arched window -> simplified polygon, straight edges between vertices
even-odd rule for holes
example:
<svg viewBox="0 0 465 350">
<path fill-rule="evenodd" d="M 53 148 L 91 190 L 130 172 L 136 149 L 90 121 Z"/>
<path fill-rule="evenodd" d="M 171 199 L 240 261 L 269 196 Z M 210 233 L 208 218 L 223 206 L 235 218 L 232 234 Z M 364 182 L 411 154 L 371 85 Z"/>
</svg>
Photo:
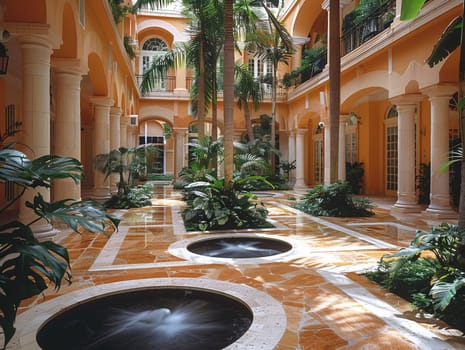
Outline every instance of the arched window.
<svg viewBox="0 0 465 350">
<path fill-rule="evenodd" d="M 313 138 L 313 157 L 314 169 L 313 174 L 314 180 L 313 178 L 315 184 L 322 184 L 324 180 L 324 148 L 323 127 L 318 125 L 314 131 Z"/>
<path fill-rule="evenodd" d="M 168 51 L 168 47 L 165 41 L 159 38 L 151 38 L 144 42 L 142 49 L 142 73 L 149 67 L 151 62 L 153 58 L 162 54 Z"/>
<path fill-rule="evenodd" d="M 386 178 L 386 193 L 394 193 L 397 191 L 398 179 L 398 132 L 397 121 L 398 115 L 397 108 L 394 104 L 389 110 L 386 116 L 385 121 L 385 128 L 386 162 L 385 166 Z"/>
</svg>

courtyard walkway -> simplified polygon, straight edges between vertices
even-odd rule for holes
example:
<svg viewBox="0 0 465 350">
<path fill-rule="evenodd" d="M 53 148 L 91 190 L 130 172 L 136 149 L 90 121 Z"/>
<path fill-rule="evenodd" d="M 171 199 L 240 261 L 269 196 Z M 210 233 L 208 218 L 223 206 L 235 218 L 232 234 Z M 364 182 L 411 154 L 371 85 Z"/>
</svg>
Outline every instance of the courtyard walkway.
<svg viewBox="0 0 465 350">
<path fill-rule="evenodd" d="M 417 229 L 427 229 L 436 222 L 423 222 L 418 214 L 395 218 L 389 214 L 389 202 L 374 199 L 377 204 L 376 215 L 369 218 L 332 218 L 312 217 L 290 208 L 291 197 L 298 198 L 306 191 L 267 192 L 259 194 L 259 199 L 264 202 L 269 211 L 269 217 L 275 227 L 271 229 L 237 231 L 233 234 L 246 236 L 257 235 L 282 239 L 293 246 L 290 251 L 272 257 L 249 259 L 223 259 L 201 256 L 188 252 L 187 245 L 209 235 L 230 234 L 234 232 L 185 232 L 180 213 L 182 209 L 181 193 L 168 186 L 156 187 L 152 207 L 115 212 L 122 220 L 119 231 L 110 236 L 96 235 L 61 234 L 57 240 L 69 249 L 72 264 L 73 284 L 64 286 L 57 292 L 49 290 L 42 296 L 22 305 L 17 322 L 17 334 L 9 349 L 36 349 L 34 334 L 49 312 L 55 312 L 72 302 L 87 297 L 87 291 L 98 286 L 103 292 L 106 286 L 121 282 L 126 286 L 138 287 L 153 278 L 159 284 L 159 279 L 180 280 L 186 283 L 196 279 L 204 289 L 220 281 L 251 288 L 272 297 L 281 307 L 284 318 L 273 320 L 275 310 L 269 309 L 268 324 L 259 325 L 251 343 L 235 346 L 230 349 L 281 350 L 364 349 L 465 349 L 465 341 L 460 332 L 449 328 L 444 324 L 419 315 L 404 301 L 365 279 L 360 273 L 373 268 L 382 255 L 408 245 Z M 267 343 L 266 339 L 275 337 L 277 341 Z"/>
</svg>

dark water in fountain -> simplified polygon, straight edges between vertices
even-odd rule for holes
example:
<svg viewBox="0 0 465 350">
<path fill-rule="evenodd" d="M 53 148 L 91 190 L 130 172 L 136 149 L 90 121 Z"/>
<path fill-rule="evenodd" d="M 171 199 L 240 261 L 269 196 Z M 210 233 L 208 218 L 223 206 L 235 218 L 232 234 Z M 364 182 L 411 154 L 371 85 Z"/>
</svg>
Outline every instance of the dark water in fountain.
<svg viewBox="0 0 465 350">
<path fill-rule="evenodd" d="M 280 240 L 260 237 L 229 237 L 225 238 L 217 238 L 204 240 L 191 244 L 187 248 L 188 250 L 194 253 L 211 257 L 226 258 L 250 258 L 271 256 L 289 251 L 292 247 L 289 243 Z"/>
<path fill-rule="evenodd" d="M 38 331 L 37 340 L 42 349 L 51 350 L 128 350 L 219 350 L 231 344 L 243 335 L 250 326 L 253 317 L 250 310 L 242 303 L 232 298 L 208 291 L 170 287 L 128 292 L 103 297 L 73 307 L 50 320 Z"/>
</svg>

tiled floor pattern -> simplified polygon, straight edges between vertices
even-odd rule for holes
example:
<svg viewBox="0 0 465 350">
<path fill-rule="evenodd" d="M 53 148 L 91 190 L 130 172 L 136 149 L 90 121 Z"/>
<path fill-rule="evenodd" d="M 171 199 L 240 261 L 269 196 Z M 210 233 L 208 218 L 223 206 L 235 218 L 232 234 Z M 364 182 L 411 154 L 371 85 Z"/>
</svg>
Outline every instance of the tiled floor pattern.
<svg viewBox="0 0 465 350">
<path fill-rule="evenodd" d="M 78 234 L 61 235 L 60 242 L 68 248 L 72 262 L 73 284 L 64 286 L 57 292 L 49 290 L 41 297 L 24 303 L 20 311 L 33 310 L 36 305 L 71 292 L 112 282 L 138 280 L 149 278 L 197 278 L 222 281 L 245 285 L 266 293 L 282 304 L 286 314 L 287 322 L 284 333 L 275 350 L 338 349 L 465 349 L 465 341 L 457 331 L 449 330 L 446 325 L 416 315 L 407 303 L 366 280 L 359 272 L 374 267 L 381 256 L 408 244 L 417 228 L 429 229 L 425 223 L 412 216 L 400 220 L 391 216 L 387 209 L 377 208 L 375 216 L 368 218 L 318 218 L 303 214 L 290 207 L 288 198 L 299 193 L 284 192 L 278 196 L 260 197 L 268 209 L 270 218 L 275 225 L 274 229 L 237 231 L 236 234 L 261 234 L 291 241 L 295 249 L 278 260 L 225 261 L 186 255 L 182 258 L 171 253 L 176 243 L 192 240 L 213 233 L 185 232 L 180 216 L 182 205 L 179 193 L 168 187 L 156 188 L 152 207 L 133 210 L 116 212 L 123 220 L 119 231 L 108 237 L 102 235 Z"/>
</svg>

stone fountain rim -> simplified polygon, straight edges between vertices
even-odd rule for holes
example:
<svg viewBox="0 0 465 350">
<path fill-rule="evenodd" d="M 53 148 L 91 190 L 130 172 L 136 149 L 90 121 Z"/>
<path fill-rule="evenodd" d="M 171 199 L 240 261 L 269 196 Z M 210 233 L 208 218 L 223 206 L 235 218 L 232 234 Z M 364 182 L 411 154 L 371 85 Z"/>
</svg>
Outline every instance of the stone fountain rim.
<svg viewBox="0 0 465 350">
<path fill-rule="evenodd" d="M 258 233 L 224 233 L 212 234 L 208 234 L 194 237 L 190 237 L 185 239 L 176 241 L 168 247 L 168 252 L 172 255 L 184 260 L 202 264 L 210 263 L 239 264 L 254 264 L 289 261 L 305 256 L 308 256 L 308 250 L 305 245 L 300 244 L 298 240 L 293 239 L 289 237 Z M 233 258 L 213 257 L 197 254 L 189 250 L 188 247 L 193 244 L 205 241 L 220 239 L 222 238 L 256 238 L 267 239 L 277 241 L 282 241 L 290 245 L 291 249 L 281 253 L 262 257 L 244 258 Z"/>
<path fill-rule="evenodd" d="M 134 292 L 140 290 L 170 288 L 177 287 L 215 293 L 231 298 L 240 302 L 251 310 L 253 317 L 252 323 L 248 330 L 235 342 L 223 350 L 239 350 L 243 349 L 258 350 L 268 350 L 275 347 L 283 335 L 287 324 L 285 312 L 281 304 L 269 295 L 246 285 L 224 281 L 201 278 L 151 278 L 116 282 L 86 288 L 68 293 L 38 305 L 17 316 L 15 325 L 17 332 L 8 346 L 8 350 L 26 349 L 31 350 L 41 350 L 36 341 L 36 336 L 41 327 L 50 319 L 77 305 L 107 296 L 127 292 Z"/>
</svg>

